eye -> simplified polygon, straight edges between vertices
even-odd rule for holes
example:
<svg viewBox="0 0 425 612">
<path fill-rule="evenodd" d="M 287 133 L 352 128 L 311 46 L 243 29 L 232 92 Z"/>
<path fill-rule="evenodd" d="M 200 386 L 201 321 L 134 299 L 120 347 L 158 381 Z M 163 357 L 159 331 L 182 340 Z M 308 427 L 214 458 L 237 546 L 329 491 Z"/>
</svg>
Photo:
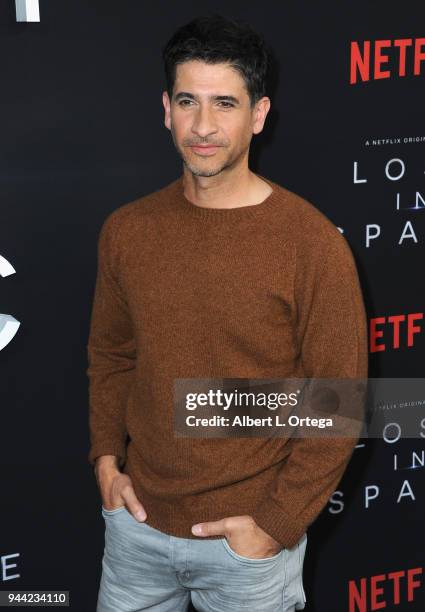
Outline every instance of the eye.
<svg viewBox="0 0 425 612">
<path fill-rule="evenodd" d="M 179 100 L 179 105 L 184 106 L 186 106 L 185 102 L 186 103 L 191 103 L 192 101 L 188 99 L 184 99 L 180 101 Z"/>
<path fill-rule="evenodd" d="M 225 106 L 223 107 L 225 108 L 230 108 L 235 107 L 233 106 L 235 105 L 230 102 L 222 101 L 220 102 L 218 103 L 222 105 L 227 105 Z"/>
</svg>

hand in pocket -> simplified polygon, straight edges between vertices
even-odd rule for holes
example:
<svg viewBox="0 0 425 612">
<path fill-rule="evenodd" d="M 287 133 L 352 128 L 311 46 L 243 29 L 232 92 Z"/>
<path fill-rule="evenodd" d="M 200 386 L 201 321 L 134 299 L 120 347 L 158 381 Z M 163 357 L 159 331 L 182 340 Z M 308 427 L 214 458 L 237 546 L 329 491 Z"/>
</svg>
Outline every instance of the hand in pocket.
<svg viewBox="0 0 425 612">
<path fill-rule="evenodd" d="M 125 506 L 137 521 L 141 522 L 145 521 L 147 514 L 142 504 L 136 495 L 131 479 L 128 474 L 122 473 L 118 468 L 109 466 L 104 470 L 100 465 L 98 470 L 96 470 L 96 475 L 102 499 L 102 504 L 105 510 L 112 511 Z"/>
</svg>

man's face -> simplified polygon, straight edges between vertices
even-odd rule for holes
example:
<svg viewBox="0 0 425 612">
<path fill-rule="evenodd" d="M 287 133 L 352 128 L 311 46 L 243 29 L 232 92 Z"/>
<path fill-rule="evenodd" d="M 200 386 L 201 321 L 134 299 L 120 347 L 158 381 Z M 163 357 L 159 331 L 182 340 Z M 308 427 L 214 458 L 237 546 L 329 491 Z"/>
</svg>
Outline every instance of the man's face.
<svg viewBox="0 0 425 612">
<path fill-rule="evenodd" d="M 177 65 L 172 99 L 170 100 L 166 91 L 162 92 L 165 111 L 165 126 L 171 130 L 174 143 L 187 168 L 196 176 L 214 176 L 226 168 L 237 166 L 248 154 L 250 142 L 253 134 L 261 131 L 270 105 L 270 98 L 264 97 L 251 109 L 249 96 L 242 76 L 227 64 L 209 64 L 196 60 Z"/>
</svg>

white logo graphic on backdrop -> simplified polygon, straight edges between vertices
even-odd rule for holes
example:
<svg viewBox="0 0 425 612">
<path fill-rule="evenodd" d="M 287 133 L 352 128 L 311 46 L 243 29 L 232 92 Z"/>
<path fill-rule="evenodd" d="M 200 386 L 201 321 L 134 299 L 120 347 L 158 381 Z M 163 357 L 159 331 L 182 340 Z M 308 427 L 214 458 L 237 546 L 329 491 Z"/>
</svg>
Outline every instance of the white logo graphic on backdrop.
<svg viewBox="0 0 425 612">
<path fill-rule="evenodd" d="M 407 211 L 413 214 L 425 211 L 425 198 L 420 191 L 416 190 L 413 195 L 401 194 L 398 190 L 394 195 L 394 207 L 396 211 Z M 396 182 L 404 178 L 406 170 L 406 164 L 401 158 L 391 158 L 387 162 L 384 168 L 384 175 L 386 180 Z M 400 229 L 398 245 L 403 245 L 418 244 L 419 240 L 417 236 L 413 222 L 409 218 Z M 373 241 L 377 240 L 381 235 L 381 225 L 376 223 L 366 224 L 366 238 L 365 245 L 367 249 L 373 246 Z M 359 162 L 354 160 L 353 175 L 353 184 L 359 185 L 368 183 L 368 179 L 359 173 Z"/>
<path fill-rule="evenodd" d="M 15 0 L 16 12 L 16 20 L 19 22 L 40 22 L 39 5 L 39 0 Z"/>
<path fill-rule="evenodd" d="M 22 577 L 19 573 L 12 573 L 12 568 L 18 567 L 16 563 L 10 563 L 9 560 L 20 556 L 20 553 L 15 553 L 13 554 L 0 556 L 0 567 L 1 571 L 0 576 L 0 581 L 6 582 L 7 581 Z"/>
<path fill-rule="evenodd" d="M 1 350 L 8 345 L 16 334 L 21 323 L 12 316 L 7 314 L 0 314 L 0 350 Z M 3 278 L 12 274 L 17 273 L 13 267 L 5 258 L 0 255 L 0 276 Z"/>
</svg>

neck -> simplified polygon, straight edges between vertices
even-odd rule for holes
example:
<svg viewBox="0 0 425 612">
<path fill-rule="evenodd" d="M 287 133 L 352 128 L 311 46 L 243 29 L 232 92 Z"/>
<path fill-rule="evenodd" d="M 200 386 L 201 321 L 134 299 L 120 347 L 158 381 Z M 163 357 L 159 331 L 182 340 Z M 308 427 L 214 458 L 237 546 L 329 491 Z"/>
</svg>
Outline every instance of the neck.
<svg viewBox="0 0 425 612">
<path fill-rule="evenodd" d="M 187 199 L 198 206 L 206 208 L 234 208 L 240 206 L 253 205 L 262 202 L 271 192 L 270 186 L 257 176 L 246 166 L 240 166 L 230 169 L 225 169 L 216 175 L 208 177 L 194 175 L 184 164 L 183 180 L 184 194 Z"/>
</svg>

